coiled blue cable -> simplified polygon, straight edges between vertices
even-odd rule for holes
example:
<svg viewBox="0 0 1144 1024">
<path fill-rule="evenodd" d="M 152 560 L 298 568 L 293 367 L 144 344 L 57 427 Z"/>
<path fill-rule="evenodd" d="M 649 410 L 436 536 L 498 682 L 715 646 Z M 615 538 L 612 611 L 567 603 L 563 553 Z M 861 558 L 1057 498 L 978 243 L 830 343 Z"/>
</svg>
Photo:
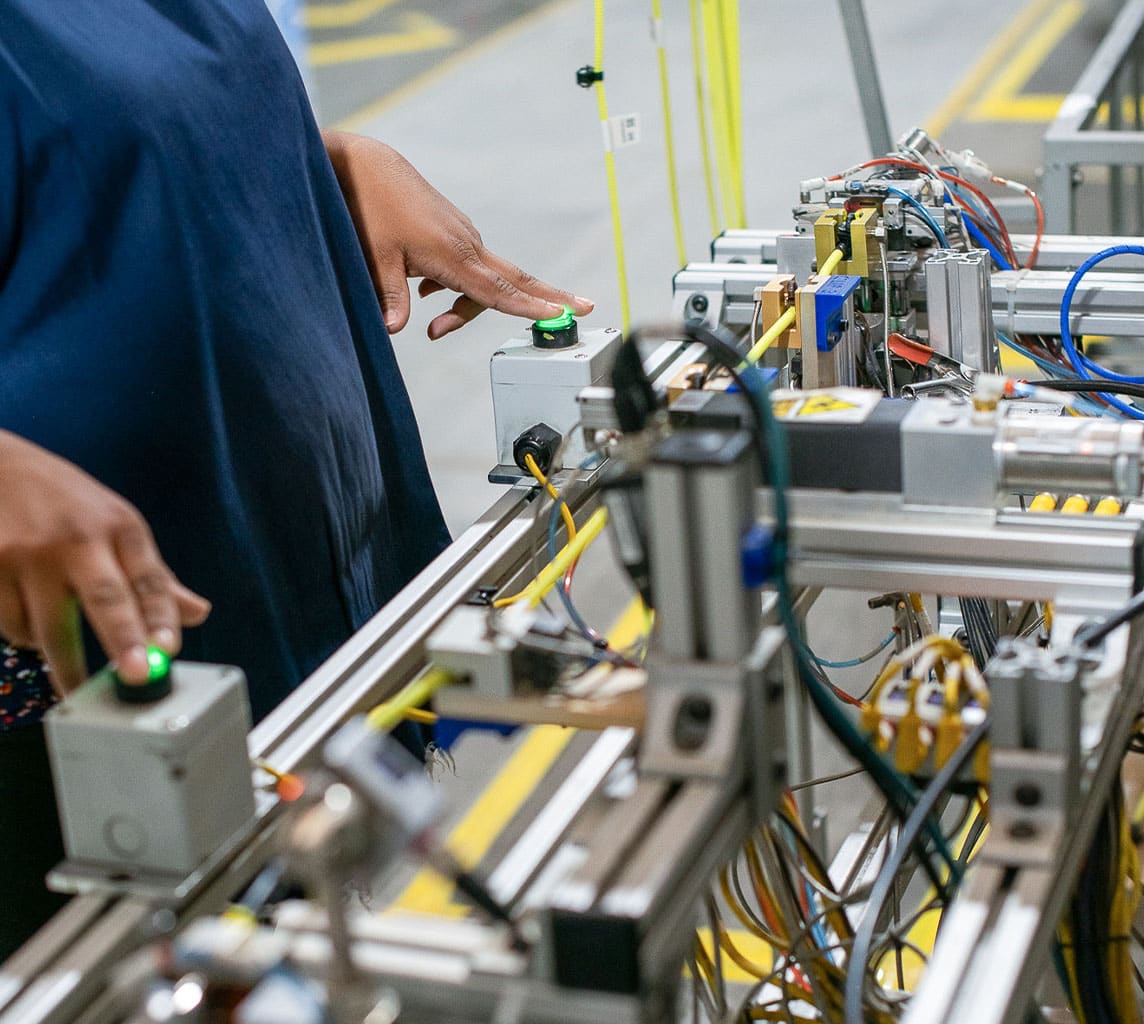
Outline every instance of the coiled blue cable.
<svg viewBox="0 0 1144 1024">
<path fill-rule="evenodd" d="M 1069 361 L 1079 376 L 1089 381 L 1098 378 L 1125 383 L 1144 384 L 1144 377 L 1118 374 L 1099 365 L 1078 350 L 1073 339 L 1069 323 L 1072 301 L 1080 282 L 1088 271 L 1103 261 L 1118 255 L 1144 255 L 1144 246 L 1127 244 L 1111 246 L 1090 256 L 1077 268 L 1066 287 L 1062 300 L 1060 314 L 1060 331 L 1062 346 Z M 1114 408 L 1133 419 L 1144 420 L 1144 412 L 1110 395 L 1101 393 L 1101 398 Z"/>
</svg>

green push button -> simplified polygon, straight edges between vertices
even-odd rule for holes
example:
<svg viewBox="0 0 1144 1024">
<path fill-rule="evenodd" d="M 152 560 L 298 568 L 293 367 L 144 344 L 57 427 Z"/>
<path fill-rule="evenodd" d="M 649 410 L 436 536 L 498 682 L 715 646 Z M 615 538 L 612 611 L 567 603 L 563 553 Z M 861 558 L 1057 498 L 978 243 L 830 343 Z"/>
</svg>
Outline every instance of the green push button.
<svg viewBox="0 0 1144 1024">
<path fill-rule="evenodd" d="M 139 704 L 152 703 L 169 695 L 171 691 L 171 660 L 169 655 L 154 645 L 147 647 L 148 676 L 147 681 L 141 684 L 128 684 L 119 677 L 118 672 L 114 674 L 116 696 L 123 702 Z"/>
<path fill-rule="evenodd" d="M 543 349 L 560 349 L 570 347 L 578 343 L 578 330 L 571 307 L 564 306 L 564 312 L 558 316 L 534 322 L 531 329 L 534 346 Z"/>
</svg>

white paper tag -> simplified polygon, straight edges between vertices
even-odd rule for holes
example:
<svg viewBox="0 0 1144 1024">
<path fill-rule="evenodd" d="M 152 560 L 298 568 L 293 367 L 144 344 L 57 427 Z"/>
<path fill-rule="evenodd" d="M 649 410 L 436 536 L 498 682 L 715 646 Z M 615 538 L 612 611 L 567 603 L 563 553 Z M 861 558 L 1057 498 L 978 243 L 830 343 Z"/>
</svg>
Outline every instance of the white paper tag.
<svg viewBox="0 0 1144 1024">
<path fill-rule="evenodd" d="M 609 149 L 617 149 L 639 143 L 641 139 L 640 117 L 637 113 L 612 117 L 608 120 L 607 125 L 605 145 Z"/>
</svg>

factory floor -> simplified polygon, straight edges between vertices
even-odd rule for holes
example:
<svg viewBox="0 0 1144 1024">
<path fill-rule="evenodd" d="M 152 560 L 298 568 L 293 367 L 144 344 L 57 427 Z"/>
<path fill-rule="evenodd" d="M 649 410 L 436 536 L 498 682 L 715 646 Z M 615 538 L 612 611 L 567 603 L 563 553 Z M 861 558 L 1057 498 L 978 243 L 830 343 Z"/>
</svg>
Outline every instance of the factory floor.
<svg viewBox="0 0 1144 1024">
<path fill-rule="evenodd" d="M 475 221 L 489 247 L 539 276 L 597 301 L 589 326 L 620 326 L 617 278 L 595 97 L 575 85 L 576 68 L 593 60 L 593 6 L 588 0 L 455 2 L 444 0 L 346 0 L 309 4 L 294 26 L 310 27 L 316 106 L 324 123 L 376 136 L 395 146 Z M 1034 184 L 1044 126 L 1091 54 L 1110 5 L 1052 0 L 870 0 L 866 3 L 893 135 L 922 124 L 957 146 L 972 146 L 1001 173 Z M 750 227 L 785 228 L 800 180 L 841 170 L 870 155 L 837 5 L 792 0 L 742 3 L 744 167 L 747 221 Z M 491 504 L 501 489 L 485 479 L 496 458 L 487 365 L 493 350 L 527 325 L 493 312 L 439 343 L 425 340 L 425 325 L 449 301 L 437 297 L 415 304 L 411 323 L 394 341 L 417 412 L 434 480 L 454 535 Z M 640 114 L 643 141 L 616 153 L 633 324 L 662 321 L 670 311 L 672 274 L 678 269 L 664 168 L 659 80 L 646 2 L 606 4 L 606 85 L 612 114 Z M 711 237 L 697 130 L 687 2 L 663 0 L 687 259 L 706 260 Z M 811 614 L 810 635 L 823 658 L 844 659 L 869 649 L 888 631 L 884 614 L 866 610 L 865 595 L 826 595 Z M 484 736 L 466 740 L 457 752 L 457 814 L 523 741 L 520 735 L 507 745 Z M 834 846 L 855 818 L 855 789 L 834 796 L 822 789 Z M 838 672 L 836 681 L 860 691 L 867 682 L 864 668 Z M 823 746 L 815 767 L 828 772 L 843 763 Z"/>
</svg>

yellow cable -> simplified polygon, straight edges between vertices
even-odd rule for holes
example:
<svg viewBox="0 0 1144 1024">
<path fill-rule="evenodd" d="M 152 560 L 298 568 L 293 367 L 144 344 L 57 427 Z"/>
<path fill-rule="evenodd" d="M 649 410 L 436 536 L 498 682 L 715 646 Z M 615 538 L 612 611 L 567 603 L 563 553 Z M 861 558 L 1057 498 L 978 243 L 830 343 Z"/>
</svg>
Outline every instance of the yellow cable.
<svg viewBox="0 0 1144 1024">
<path fill-rule="evenodd" d="M 574 540 L 576 534 L 576 526 L 572 515 L 566 503 L 561 500 L 559 492 L 542 471 L 531 454 L 524 455 L 525 467 L 550 496 L 558 504 L 562 518 L 568 533 L 568 541 Z"/>
<path fill-rule="evenodd" d="M 455 676 L 441 668 L 430 668 L 425 674 L 406 685 L 393 697 L 373 708 L 367 715 L 367 725 L 379 731 L 391 731 L 406 715 L 408 711 L 426 703 L 437 689 L 452 682 Z"/>
<path fill-rule="evenodd" d="M 822 277 L 829 276 L 834 272 L 841 262 L 844 256 L 842 249 L 836 247 L 823 264 L 822 267 L 817 270 L 816 275 Z"/>
<path fill-rule="evenodd" d="M 712 165 L 710 131 L 707 114 L 707 92 L 705 84 L 702 52 L 704 48 L 700 8 L 701 0 L 690 0 L 691 35 L 700 143 L 712 237 L 717 236 L 721 231 L 715 180 Z"/>
<path fill-rule="evenodd" d="M 575 536 L 541 572 L 521 591 L 510 597 L 499 599 L 493 602 L 494 608 L 501 608 L 521 600 L 528 600 L 534 608 L 547 593 L 561 578 L 570 565 L 578 559 L 603 528 L 607 521 L 607 513 L 605 507 L 597 509 Z"/>
<path fill-rule="evenodd" d="M 755 364 L 774 343 L 780 337 L 793 326 L 796 319 L 796 307 L 793 305 L 788 307 L 752 347 L 745 357 L 745 362 L 749 364 Z"/>
<path fill-rule="evenodd" d="M 408 708 L 403 713 L 403 719 L 423 724 L 435 724 L 440 719 L 436 713 L 419 708 Z"/>
<path fill-rule="evenodd" d="M 792 305 L 785 310 L 752 347 L 745 357 L 745 364 L 755 364 L 777 339 L 793 326 L 797 316 L 796 306 Z M 834 273 L 844 257 L 841 249 L 836 248 L 824 262 L 822 267 L 817 272 L 817 276 L 824 277 Z"/>
<path fill-rule="evenodd" d="M 737 948 L 734 944 L 730 934 L 720 920 L 718 924 L 720 945 L 734 963 L 751 976 L 761 980 L 769 977 L 772 972 L 768 970 L 764 970 L 749 961 Z"/>
<path fill-rule="evenodd" d="M 670 94 L 667 56 L 664 38 L 662 0 L 652 0 L 652 15 L 657 51 L 664 123 L 665 152 L 671 210 L 677 250 L 678 265 L 682 268 L 686 263 L 686 249 L 684 237 L 674 147 L 672 108 Z"/>
<path fill-rule="evenodd" d="M 588 546 L 602 530 L 607 521 L 607 508 L 601 507 L 596 510 L 577 534 L 547 567 L 540 572 L 530 587 L 529 603 L 534 607 L 539 604 L 542 599 L 562 577 L 571 564 L 577 560 Z"/>
<path fill-rule="evenodd" d="M 626 334 L 630 328 L 630 304 L 618 186 L 614 156 L 611 140 L 608 110 L 604 83 L 602 78 L 593 85 L 596 91 L 599 117 L 605 143 L 605 164 L 617 267 L 617 273 L 622 325 Z M 602 74 L 604 65 L 604 0 L 595 0 L 595 69 Z"/>
</svg>

